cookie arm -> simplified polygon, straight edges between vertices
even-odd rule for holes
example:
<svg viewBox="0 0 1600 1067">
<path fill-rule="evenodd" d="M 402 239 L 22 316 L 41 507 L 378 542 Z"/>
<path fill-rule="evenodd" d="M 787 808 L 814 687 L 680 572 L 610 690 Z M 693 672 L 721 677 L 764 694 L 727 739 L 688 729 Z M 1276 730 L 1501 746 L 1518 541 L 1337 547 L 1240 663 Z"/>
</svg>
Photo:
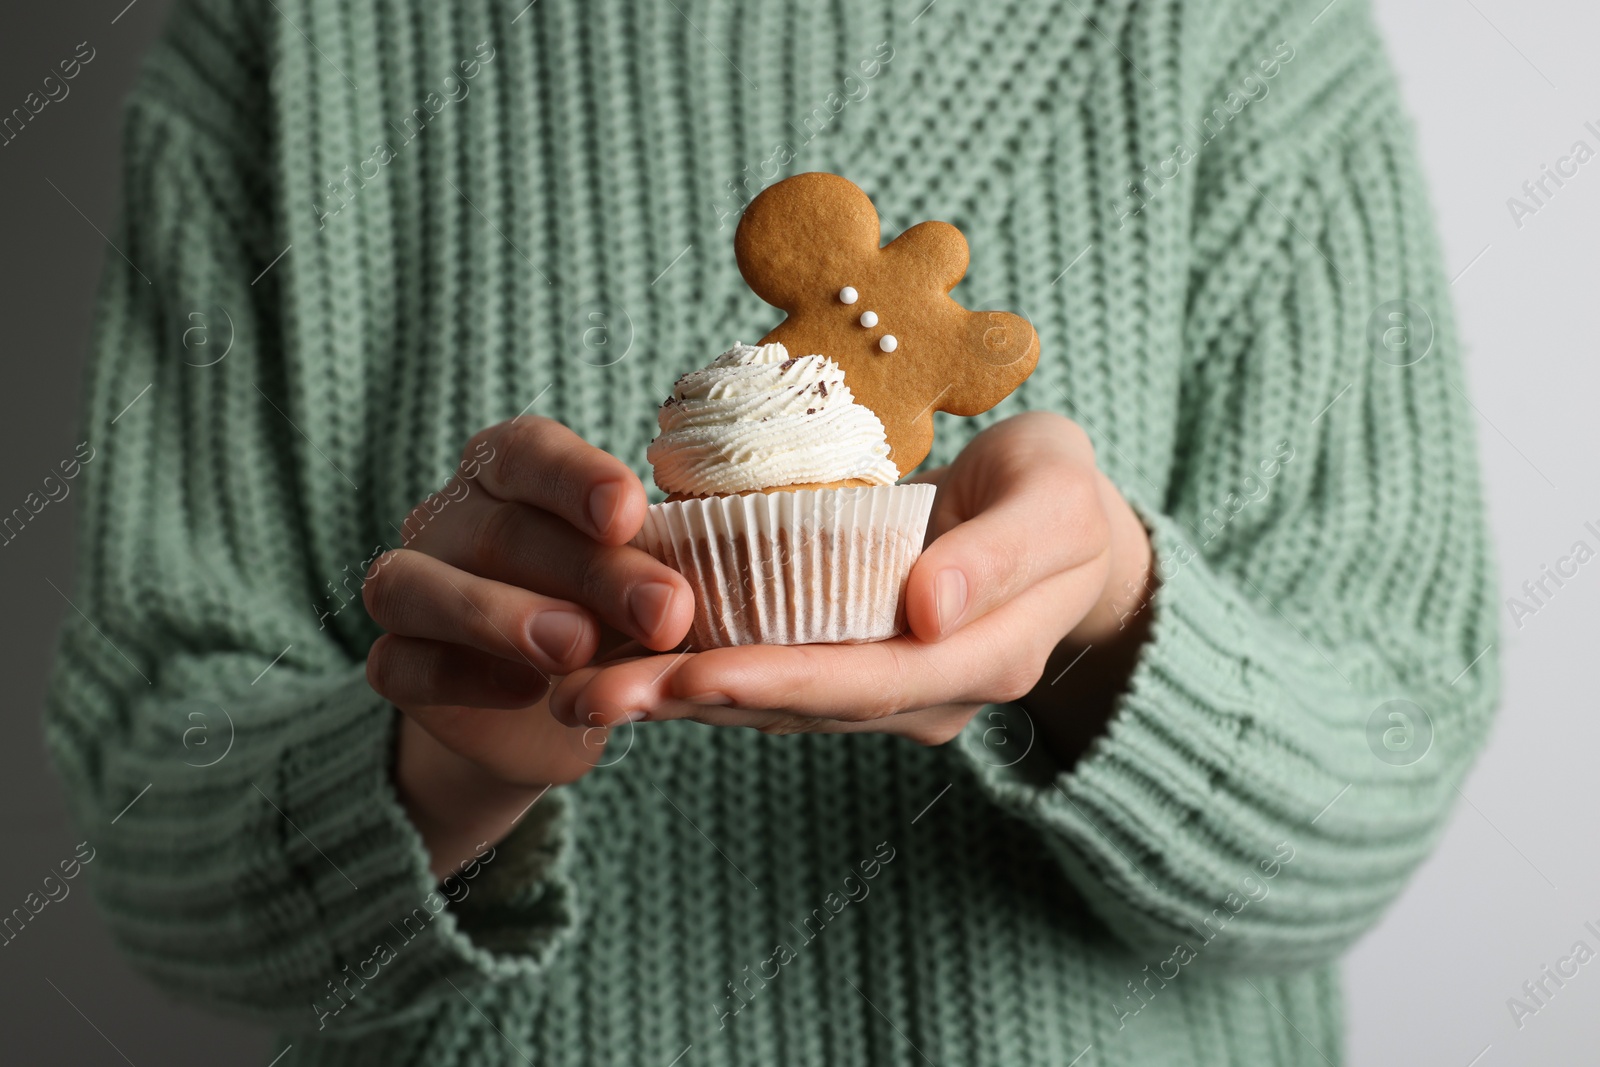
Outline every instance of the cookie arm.
<svg viewBox="0 0 1600 1067">
<path fill-rule="evenodd" d="M 910 284 L 933 287 L 947 293 L 961 281 L 969 267 L 970 253 L 965 236 L 954 226 L 943 221 L 929 220 L 912 226 L 885 247 L 884 254 L 894 265 L 890 271 Z"/>
<path fill-rule="evenodd" d="M 1020 707 L 1003 708 L 1007 730 L 982 714 L 960 741 L 962 757 L 996 804 L 1032 823 L 1067 881 L 1118 939 L 1161 962 L 1181 943 L 1212 964 L 1246 972 L 1315 965 L 1334 958 L 1375 923 L 1437 841 L 1486 732 L 1498 690 L 1496 608 L 1470 410 L 1449 301 L 1408 136 L 1388 113 L 1346 137 L 1304 174 L 1284 174 L 1259 193 L 1240 187 L 1214 215 L 1221 260 L 1202 280 L 1189 328 L 1191 358 L 1179 482 L 1158 490 L 1117 459 L 1113 441 L 1097 441 L 1108 468 L 1148 522 L 1161 575 L 1147 643 L 1107 731 L 1070 770 L 1036 749 L 1018 763 L 995 740 L 1022 747 L 1032 730 Z M 1432 351 L 1409 367 L 1376 359 L 1365 329 L 1370 310 L 1404 299 L 1431 314 Z"/>
</svg>

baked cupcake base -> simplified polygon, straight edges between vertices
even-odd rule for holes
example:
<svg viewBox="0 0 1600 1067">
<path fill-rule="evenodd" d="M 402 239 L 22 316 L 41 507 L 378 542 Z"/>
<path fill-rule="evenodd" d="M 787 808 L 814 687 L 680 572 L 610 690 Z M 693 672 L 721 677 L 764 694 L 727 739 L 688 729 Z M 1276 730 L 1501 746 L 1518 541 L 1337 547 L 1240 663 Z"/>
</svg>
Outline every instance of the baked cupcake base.
<svg viewBox="0 0 1600 1067">
<path fill-rule="evenodd" d="M 936 488 L 928 483 L 769 492 L 670 501 L 652 506 L 634 544 L 686 576 L 697 597 L 692 641 L 700 648 L 753 644 L 859 643 L 885 639 L 900 633 L 906 578 L 921 549 Z"/>
</svg>

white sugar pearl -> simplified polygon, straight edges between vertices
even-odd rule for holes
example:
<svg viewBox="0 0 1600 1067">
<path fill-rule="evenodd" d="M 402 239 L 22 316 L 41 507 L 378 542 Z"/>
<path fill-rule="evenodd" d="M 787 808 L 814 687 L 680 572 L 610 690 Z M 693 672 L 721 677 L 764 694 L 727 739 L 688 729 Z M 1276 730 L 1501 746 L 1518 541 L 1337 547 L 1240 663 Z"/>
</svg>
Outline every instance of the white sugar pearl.
<svg viewBox="0 0 1600 1067">
<path fill-rule="evenodd" d="M 891 334 L 887 334 L 879 339 L 878 345 L 881 350 L 886 353 L 892 353 L 897 349 L 898 345 L 897 338 Z"/>
<path fill-rule="evenodd" d="M 844 286 L 839 293 L 839 298 L 841 302 L 847 305 L 854 304 L 858 299 L 859 295 L 856 289 L 850 286 Z"/>
<path fill-rule="evenodd" d="M 860 317 L 860 324 L 864 327 L 873 327 L 877 325 L 879 320 L 878 315 L 874 312 L 869 310 L 862 313 Z"/>
</svg>

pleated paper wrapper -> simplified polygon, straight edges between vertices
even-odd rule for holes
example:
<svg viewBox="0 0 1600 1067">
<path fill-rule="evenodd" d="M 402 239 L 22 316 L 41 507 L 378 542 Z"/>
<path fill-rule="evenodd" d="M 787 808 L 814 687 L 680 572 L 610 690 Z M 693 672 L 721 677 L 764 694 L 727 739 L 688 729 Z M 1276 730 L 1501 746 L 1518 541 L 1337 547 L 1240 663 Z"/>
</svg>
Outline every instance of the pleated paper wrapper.
<svg viewBox="0 0 1600 1067">
<path fill-rule="evenodd" d="M 700 648 L 753 644 L 859 643 L 886 639 L 900 632 L 905 584 L 912 564 L 920 553 L 936 489 L 931 484 L 771 492 L 703 498 L 652 505 L 634 544 L 684 575 L 696 593 L 693 641 Z"/>
</svg>

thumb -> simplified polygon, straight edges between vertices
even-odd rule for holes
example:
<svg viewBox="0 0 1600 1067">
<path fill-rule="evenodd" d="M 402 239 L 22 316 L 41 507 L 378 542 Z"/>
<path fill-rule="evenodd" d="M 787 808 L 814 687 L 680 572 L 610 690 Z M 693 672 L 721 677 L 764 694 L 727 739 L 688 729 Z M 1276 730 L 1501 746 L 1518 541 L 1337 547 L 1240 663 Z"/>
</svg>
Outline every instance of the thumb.
<svg viewBox="0 0 1600 1067">
<path fill-rule="evenodd" d="M 1052 576 L 1109 552 L 1109 524 L 1096 488 L 1094 472 L 1071 464 L 1042 459 L 1035 466 L 995 465 L 982 474 L 989 480 L 982 494 L 986 506 L 935 539 L 916 561 L 909 576 L 906 595 L 907 627 L 920 640 L 937 642 Z"/>
</svg>

